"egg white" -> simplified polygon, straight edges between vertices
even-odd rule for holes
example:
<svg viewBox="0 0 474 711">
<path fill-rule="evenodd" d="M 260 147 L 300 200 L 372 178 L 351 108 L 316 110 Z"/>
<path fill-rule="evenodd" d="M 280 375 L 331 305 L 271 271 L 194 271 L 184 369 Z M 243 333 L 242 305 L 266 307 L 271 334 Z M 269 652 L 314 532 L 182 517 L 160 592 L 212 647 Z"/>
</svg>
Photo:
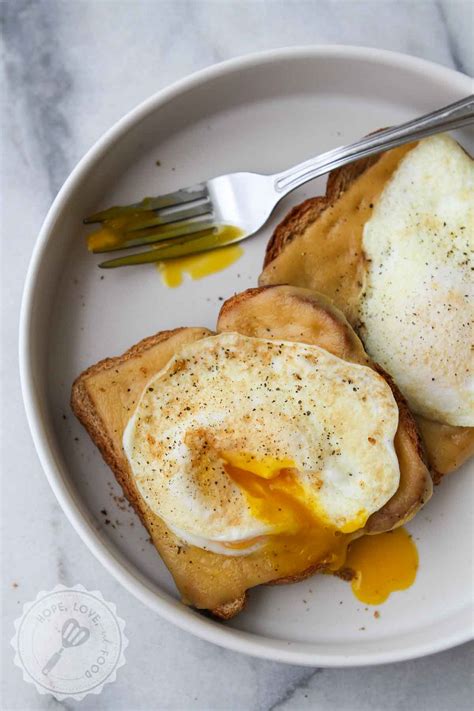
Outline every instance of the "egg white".
<svg viewBox="0 0 474 711">
<path fill-rule="evenodd" d="M 392 375 L 414 411 L 430 419 L 450 425 L 474 426 L 474 386 L 472 348 L 474 330 L 474 162 L 453 139 L 444 134 L 423 140 L 405 156 L 395 173 L 385 187 L 364 230 L 363 247 L 368 263 L 365 291 L 360 305 L 361 333 L 368 353 Z"/>
<path fill-rule="evenodd" d="M 293 460 L 310 507 L 324 514 L 326 523 L 341 529 L 364 514 L 361 527 L 370 514 L 380 509 L 398 488 L 400 472 L 393 441 L 398 424 L 398 409 L 390 388 L 382 377 L 370 368 L 346 362 L 320 348 L 299 343 L 252 338 L 232 333 L 224 333 L 186 345 L 147 385 L 124 433 L 123 446 L 139 491 L 146 503 L 180 538 L 200 547 L 225 553 L 223 543 L 249 540 L 274 533 L 272 525 L 254 516 L 244 493 L 225 471 L 222 452 L 249 452 L 257 459 L 269 457 Z M 231 551 L 233 555 L 249 551 Z"/>
</svg>

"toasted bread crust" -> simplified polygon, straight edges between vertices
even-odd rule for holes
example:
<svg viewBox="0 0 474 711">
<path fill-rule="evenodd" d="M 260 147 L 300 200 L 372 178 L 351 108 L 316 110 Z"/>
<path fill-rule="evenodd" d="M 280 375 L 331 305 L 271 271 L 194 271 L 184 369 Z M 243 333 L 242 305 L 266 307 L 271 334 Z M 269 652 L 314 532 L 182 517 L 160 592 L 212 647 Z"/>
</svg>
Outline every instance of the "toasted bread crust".
<svg viewBox="0 0 474 711">
<path fill-rule="evenodd" d="M 372 515 L 369 519 L 366 527 L 367 533 L 377 533 L 380 516 L 383 512 L 383 518 L 390 519 L 394 528 L 410 520 L 415 513 L 430 498 L 432 491 L 431 481 L 419 479 L 416 492 L 411 492 L 410 502 L 406 501 L 405 513 L 402 519 L 396 509 L 400 502 L 395 505 L 395 497 L 389 500 L 380 511 Z M 377 364 L 373 363 L 374 368 L 386 381 L 391 389 L 399 410 L 399 421 L 403 423 L 404 433 L 409 440 L 419 459 L 428 469 L 428 462 L 424 446 L 415 420 L 404 397 L 390 375 Z M 397 451 L 397 457 L 401 452 Z"/>
<path fill-rule="evenodd" d="M 223 620 L 228 620 L 232 618 L 241 612 L 245 606 L 249 595 L 245 593 L 239 597 L 232 601 L 226 603 L 210 611 L 213 616 Z"/>
</svg>

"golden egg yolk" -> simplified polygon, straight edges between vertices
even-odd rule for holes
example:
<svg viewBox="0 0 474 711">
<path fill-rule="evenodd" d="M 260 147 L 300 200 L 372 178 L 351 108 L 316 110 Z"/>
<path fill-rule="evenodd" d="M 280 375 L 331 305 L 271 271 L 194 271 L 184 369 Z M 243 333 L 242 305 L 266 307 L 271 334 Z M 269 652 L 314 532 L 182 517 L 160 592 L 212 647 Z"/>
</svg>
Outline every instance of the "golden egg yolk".
<svg viewBox="0 0 474 711">
<path fill-rule="evenodd" d="M 238 245 L 231 245 L 217 249 L 191 255 L 166 260 L 158 263 L 158 269 L 161 275 L 163 283 L 170 288 L 174 288 L 178 286 L 182 283 L 184 273 L 187 273 L 194 281 L 223 270 L 237 261 L 243 253 L 243 249 Z"/>
<path fill-rule="evenodd" d="M 356 574 L 351 583 L 355 596 L 362 602 L 375 605 L 384 602 L 392 592 L 405 589 L 411 586 L 415 579 L 418 567 L 418 555 L 416 547 L 410 535 L 402 528 L 398 528 L 392 531 L 375 535 L 366 535 L 352 542 L 349 547 L 346 560 L 345 567 L 350 569 Z"/>
<path fill-rule="evenodd" d="M 258 457 L 250 453 L 228 451 L 230 452 L 223 452 L 222 456 L 225 462 L 233 467 L 265 479 L 272 479 L 279 475 L 282 470 L 291 469 L 295 467 L 295 462 L 291 459 L 278 459 L 270 456 Z"/>
<path fill-rule="evenodd" d="M 353 536 L 336 529 L 327 519 L 324 512 L 314 499 L 310 500 L 299 481 L 293 460 L 288 459 L 256 458 L 252 454 L 225 452 L 222 456 L 228 474 L 244 493 L 251 511 L 255 517 L 271 526 L 272 534 L 243 542 L 225 544 L 230 548 L 243 549 L 259 541 L 265 544 L 256 554 L 275 564 L 281 576 L 295 575 L 317 565 L 335 571 L 344 563 L 347 546 Z M 364 525 L 366 516 L 359 521 L 352 525 L 358 528 Z"/>
</svg>

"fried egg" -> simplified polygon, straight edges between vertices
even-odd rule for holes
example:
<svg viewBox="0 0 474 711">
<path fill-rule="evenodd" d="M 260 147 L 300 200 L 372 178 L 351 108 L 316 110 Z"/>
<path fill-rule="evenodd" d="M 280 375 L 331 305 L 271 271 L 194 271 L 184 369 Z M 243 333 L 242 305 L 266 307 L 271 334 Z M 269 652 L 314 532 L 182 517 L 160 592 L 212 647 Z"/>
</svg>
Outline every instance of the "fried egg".
<svg viewBox="0 0 474 711">
<path fill-rule="evenodd" d="M 474 313 L 474 283 L 472 275 L 474 267 L 474 163 L 458 144 L 447 135 L 438 135 L 421 142 L 405 156 L 384 189 L 363 231 L 363 250 L 368 261 L 365 287 L 360 306 L 361 332 L 367 352 L 393 376 L 414 412 L 441 423 L 457 426 L 474 426 L 474 382 L 472 366 L 472 352 Z"/>
<path fill-rule="evenodd" d="M 302 531 L 319 530 L 319 535 L 332 537 L 361 529 L 370 515 L 381 508 L 397 490 L 401 472 L 393 443 L 398 424 L 398 409 L 391 390 L 383 378 L 372 369 L 343 360 L 318 347 L 300 343 L 253 338 L 234 333 L 225 333 L 193 342 L 182 349 L 147 385 L 124 432 L 123 445 L 138 489 L 145 502 L 183 542 L 226 555 L 248 555 L 278 537 L 298 536 Z"/>
</svg>

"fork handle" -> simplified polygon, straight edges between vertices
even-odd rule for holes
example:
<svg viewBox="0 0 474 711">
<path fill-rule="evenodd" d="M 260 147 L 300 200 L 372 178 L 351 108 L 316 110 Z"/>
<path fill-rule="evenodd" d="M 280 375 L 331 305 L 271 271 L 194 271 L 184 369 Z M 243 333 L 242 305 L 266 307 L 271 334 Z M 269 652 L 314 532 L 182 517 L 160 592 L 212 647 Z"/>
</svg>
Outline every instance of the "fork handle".
<svg viewBox="0 0 474 711">
<path fill-rule="evenodd" d="M 406 143 L 443 131 L 456 129 L 474 122 L 474 94 L 457 102 L 413 120 L 394 127 L 388 128 L 367 136 L 352 144 L 334 149 L 273 176 L 275 191 L 282 197 L 296 188 L 309 181 L 357 159 L 369 156 Z"/>
</svg>

